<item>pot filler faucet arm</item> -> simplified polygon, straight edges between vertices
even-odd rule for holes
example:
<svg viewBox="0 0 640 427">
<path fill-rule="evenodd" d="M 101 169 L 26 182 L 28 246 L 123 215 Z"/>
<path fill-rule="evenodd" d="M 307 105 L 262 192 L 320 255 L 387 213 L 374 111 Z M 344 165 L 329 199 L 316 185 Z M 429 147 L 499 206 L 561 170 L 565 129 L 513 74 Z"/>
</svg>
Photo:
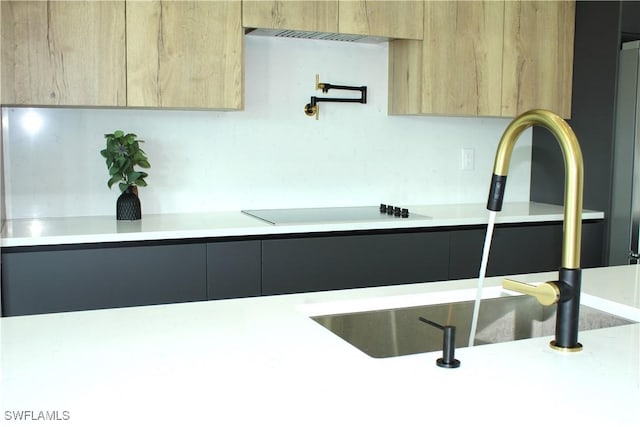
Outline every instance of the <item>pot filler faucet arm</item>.
<svg viewBox="0 0 640 427">
<path fill-rule="evenodd" d="M 561 266 L 558 281 L 548 282 L 538 286 L 522 283 L 509 279 L 503 281 L 504 288 L 536 296 L 541 303 L 547 305 L 557 303 L 555 338 L 550 344 L 552 348 L 562 351 L 579 351 L 582 347 L 578 341 L 578 327 L 581 280 L 580 264 L 583 191 L 583 159 L 578 141 L 572 129 L 561 117 L 547 110 L 536 109 L 524 113 L 513 120 L 505 130 L 497 149 L 487 208 L 492 211 L 501 211 L 510 159 L 515 143 L 524 130 L 535 125 L 542 126 L 551 132 L 559 143 L 564 158 L 565 172 L 564 211 L 564 229 Z"/>
</svg>

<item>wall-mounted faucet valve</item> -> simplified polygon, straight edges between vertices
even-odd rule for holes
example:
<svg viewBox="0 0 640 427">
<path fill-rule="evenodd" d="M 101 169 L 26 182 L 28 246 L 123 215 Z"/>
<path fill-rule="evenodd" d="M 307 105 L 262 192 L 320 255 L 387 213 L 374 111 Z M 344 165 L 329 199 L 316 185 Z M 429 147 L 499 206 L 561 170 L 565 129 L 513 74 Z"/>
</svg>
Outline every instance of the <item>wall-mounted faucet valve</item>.
<svg viewBox="0 0 640 427">
<path fill-rule="evenodd" d="M 356 91 L 360 91 L 361 95 L 360 98 L 330 98 L 316 97 L 312 96 L 309 103 L 304 106 L 304 111 L 307 116 L 315 116 L 317 121 L 319 116 L 319 109 L 318 102 L 341 102 L 367 104 L 367 86 L 352 86 L 336 85 L 329 83 L 323 83 L 319 82 L 319 75 L 316 73 L 316 89 L 326 93 L 331 89 Z"/>
</svg>

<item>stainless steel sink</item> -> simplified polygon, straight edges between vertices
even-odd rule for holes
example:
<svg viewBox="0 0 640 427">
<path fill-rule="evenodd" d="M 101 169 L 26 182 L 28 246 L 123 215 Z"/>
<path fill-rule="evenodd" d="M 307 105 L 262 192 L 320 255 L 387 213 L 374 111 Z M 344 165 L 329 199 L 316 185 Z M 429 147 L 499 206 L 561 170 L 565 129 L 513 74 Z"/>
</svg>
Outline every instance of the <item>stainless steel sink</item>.
<svg viewBox="0 0 640 427">
<path fill-rule="evenodd" d="M 315 316 L 314 320 L 351 344 L 372 357 L 381 358 L 442 350 L 442 331 L 418 320 L 420 316 L 442 325 L 456 325 L 456 348 L 466 347 L 468 343 L 474 304 L 473 300 L 452 303 L 352 313 Z M 532 296 L 510 296 L 481 300 L 479 315 L 474 345 L 479 345 L 511 341 L 535 337 L 553 336 L 555 325 L 555 305 L 546 307 L 538 303 Z M 580 331 L 630 324 L 636 322 L 582 305 L 580 309 Z"/>
</svg>

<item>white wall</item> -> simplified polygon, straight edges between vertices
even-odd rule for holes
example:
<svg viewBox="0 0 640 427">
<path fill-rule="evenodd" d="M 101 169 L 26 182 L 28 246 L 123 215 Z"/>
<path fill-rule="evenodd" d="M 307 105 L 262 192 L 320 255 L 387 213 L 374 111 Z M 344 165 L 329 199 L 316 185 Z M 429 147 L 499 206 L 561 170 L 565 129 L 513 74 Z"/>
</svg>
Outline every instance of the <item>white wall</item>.
<svg viewBox="0 0 640 427">
<path fill-rule="evenodd" d="M 117 109 L 5 108 L 4 168 L 7 218 L 113 215 L 118 189 L 107 189 L 108 172 L 99 151 L 105 144 L 103 134 L 119 129 L 139 135 L 151 163 L 149 186 L 140 190 L 144 214 L 283 207 L 374 205 L 383 202 L 401 205 L 463 203 L 485 203 L 495 149 L 509 119 L 387 116 L 387 43 L 374 45 L 247 36 L 245 47 L 246 62 L 245 111 L 239 112 Z M 324 96 L 315 89 L 315 73 L 325 82 L 357 86 L 368 85 L 368 104 L 321 104 L 319 121 L 304 115 L 303 108 L 311 96 Z M 527 130 L 514 150 L 505 201 L 528 201 L 532 134 Z M 461 171 L 461 148 L 471 148 L 476 156 L 473 170 Z M 330 91 L 325 97 L 358 96 L 357 92 Z"/>
</svg>

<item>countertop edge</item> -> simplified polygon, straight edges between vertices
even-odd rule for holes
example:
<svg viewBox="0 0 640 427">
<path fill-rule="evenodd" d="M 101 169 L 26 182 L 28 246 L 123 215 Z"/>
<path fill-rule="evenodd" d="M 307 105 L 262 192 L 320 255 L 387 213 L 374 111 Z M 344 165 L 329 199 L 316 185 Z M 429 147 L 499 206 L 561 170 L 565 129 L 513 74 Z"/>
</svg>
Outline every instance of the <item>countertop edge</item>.
<svg viewBox="0 0 640 427">
<path fill-rule="evenodd" d="M 489 219 L 483 204 L 460 204 L 453 205 L 412 206 L 412 211 L 430 217 L 424 220 L 389 222 L 354 222 L 287 225 L 272 225 L 238 211 L 176 214 L 151 214 L 138 221 L 118 221 L 108 216 L 28 219 L 5 220 L 0 247 L 15 247 L 148 241 L 205 238 L 225 238 L 295 234 L 392 230 L 404 230 L 414 228 L 430 228 L 484 225 Z M 564 209 L 560 206 L 531 202 L 506 204 L 504 209 L 496 218 L 496 224 L 547 222 L 562 221 Z M 582 220 L 599 220 L 604 218 L 603 212 L 583 210 Z"/>
</svg>

